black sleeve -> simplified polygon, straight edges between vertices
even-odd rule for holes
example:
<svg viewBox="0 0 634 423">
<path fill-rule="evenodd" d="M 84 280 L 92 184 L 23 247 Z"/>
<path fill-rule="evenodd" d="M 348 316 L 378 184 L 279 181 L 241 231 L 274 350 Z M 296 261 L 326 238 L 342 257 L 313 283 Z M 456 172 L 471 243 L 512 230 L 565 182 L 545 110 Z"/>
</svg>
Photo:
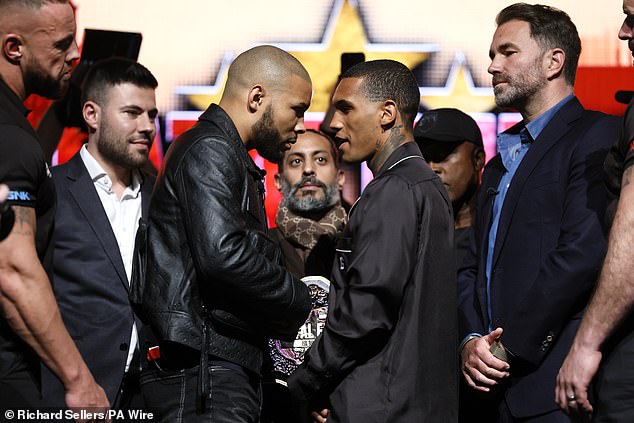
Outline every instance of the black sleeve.
<svg viewBox="0 0 634 423">
<path fill-rule="evenodd" d="M 38 190 L 42 183 L 42 179 L 46 177 L 48 169 L 39 145 L 32 135 L 15 125 L 0 125 L 0 182 L 8 185 L 11 191 L 7 203 L 14 205 L 35 208 L 37 200 Z"/>
<path fill-rule="evenodd" d="M 338 255 L 347 255 L 344 260 L 348 264 L 344 272 L 334 272 L 329 301 L 328 320 L 323 332 L 310 349 L 306 360 L 300 369 L 290 377 L 289 386 L 296 395 L 312 398 L 331 388 L 342 379 L 355 367 L 382 349 L 388 341 L 391 332 L 397 322 L 405 288 L 417 259 L 418 215 L 424 212 L 417 210 L 412 193 L 407 183 L 398 177 L 384 177 L 376 184 L 369 185 L 350 217 L 349 229 L 352 240 L 352 247 L 349 253 L 338 251 Z"/>
<path fill-rule="evenodd" d="M 242 208 L 240 194 L 244 181 L 235 169 L 243 165 L 227 148 L 220 148 L 212 142 L 196 142 L 179 167 L 178 199 L 180 198 L 193 260 L 201 281 L 214 281 L 214 285 L 210 292 L 220 292 L 243 310 L 260 317 L 260 327 L 268 328 L 267 336 L 285 339 L 294 337 L 299 327 L 307 319 L 311 306 L 307 286 L 278 264 L 270 252 L 279 250 L 262 232 L 249 229 Z"/>
</svg>

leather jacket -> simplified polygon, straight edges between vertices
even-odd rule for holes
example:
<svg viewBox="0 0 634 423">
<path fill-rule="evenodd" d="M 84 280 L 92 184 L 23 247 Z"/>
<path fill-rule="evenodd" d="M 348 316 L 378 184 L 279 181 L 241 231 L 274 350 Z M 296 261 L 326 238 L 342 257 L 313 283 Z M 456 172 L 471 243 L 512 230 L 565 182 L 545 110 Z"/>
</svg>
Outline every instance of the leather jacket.
<svg viewBox="0 0 634 423">
<path fill-rule="evenodd" d="M 211 105 L 199 119 L 196 125 L 175 140 L 168 151 L 157 181 L 151 202 L 148 223 L 137 235 L 138 243 L 133 273 L 132 302 L 137 304 L 142 318 L 150 324 L 155 335 L 161 342 L 170 341 L 198 350 L 207 350 L 210 356 L 233 362 L 259 374 L 261 368 L 266 338 L 292 340 L 308 315 L 311 305 L 307 287 L 280 266 L 280 249 L 266 236 L 267 226 L 263 197 L 264 193 L 263 174 L 250 157 L 230 117 L 218 105 Z"/>
</svg>

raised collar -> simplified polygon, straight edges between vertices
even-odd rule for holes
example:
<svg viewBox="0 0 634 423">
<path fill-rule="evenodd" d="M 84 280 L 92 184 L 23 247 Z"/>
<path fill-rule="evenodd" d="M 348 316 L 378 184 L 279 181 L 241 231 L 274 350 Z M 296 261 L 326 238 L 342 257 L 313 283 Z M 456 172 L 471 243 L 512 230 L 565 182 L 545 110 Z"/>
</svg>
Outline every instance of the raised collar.
<svg viewBox="0 0 634 423">
<path fill-rule="evenodd" d="M 203 114 L 199 118 L 199 120 L 214 124 L 222 130 L 227 139 L 229 139 L 235 148 L 246 156 L 246 160 L 249 171 L 259 174 L 262 179 L 267 172 L 258 167 L 250 156 L 246 147 L 243 142 L 235 125 L 228 114 L 217 104 L 211 104 Z"/>
<path fill-rule="evenodd" d="M 377 178 L 389 170 L 398 163 L 398 162 L 411 157 L 420 157 L 422 160 L 422 155 L 418 146 L 415 142 L 406 142 L 394 150 L 383 165 L 375 177 Z"/>
</svg>

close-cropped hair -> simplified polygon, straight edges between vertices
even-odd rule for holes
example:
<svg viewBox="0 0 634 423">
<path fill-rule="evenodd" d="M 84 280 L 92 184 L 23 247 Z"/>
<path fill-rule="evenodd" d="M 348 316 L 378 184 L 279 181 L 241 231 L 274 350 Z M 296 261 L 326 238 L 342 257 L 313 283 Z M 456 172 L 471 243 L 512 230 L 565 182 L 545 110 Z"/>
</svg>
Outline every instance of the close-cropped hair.
<svg viewBox="0 0 634 423">
<path fill-rule="evenodd" d="M 306 129 L 304 133 L 311 133 L 316 134 L 322 137 L 327 140 L 330 146 L 330 150 L 333 160 L 334 165 L 336 169 L 340 169 L 339 155 L 339 151 L 337 146 L 333 138 L 326 133 L 320 130 L 310 129 Z M 283 172 L 284 162 L 286 158 L 286 152 L 278 163 L 278 172 L 281 173 Z"/>
<path fill-rule="evenodd" d="M 497 15 L 495 23 L 499 26 L 513 20 L 525 21 L 529 24 L 531 36 L 540 46 L 544 50 L 555 48 L 561 48 L 565 54 L 565 60 L 563 72 L 565 79 L 570 85 L 574 85 L 579 57 L 581 53 L 581 43 L 577 29 L 567 13 L 559 9 L 547 5 L 520 3 L 516 3 L 505 8 Z"/>
<path fill-rule="evenodd" d="M 19 6 L 34 9 L 38 9 L 42 7 L 46 4 L 54 3 L 61 4 L 65 4 L 69 3 L 69 0 L 0 0 L 0 8 L 11 6 Z"/>
<path fill-rule="evenodd" d="M 404 123 L 408 128 L 412 128 L 420 103 L 420 93 L 417 81 L 411 71 L 402 63 L 392 60 L 375 60 L 356 64 L 342 75 L 342 78 L 358 78 L 363 79 L 360 88 L 363 94 L 372 102 L 394 101 L 402 117 Z"/>
<path fill-rule="evenodd" d="M 99 104 L 105 100 L 105 96 L 107 89 L 125 83 L 129 83 L 138 87 L 154 89 L 158 86 L 158 82 L 152 73 L 145 67 L 139 63 L 126 58 L 114 57 L 95 62 L 90 68 L 83 81 L 82 86 L 81 103 L 83 104 L 87 101 L 93 101 Z"/>
</svg>

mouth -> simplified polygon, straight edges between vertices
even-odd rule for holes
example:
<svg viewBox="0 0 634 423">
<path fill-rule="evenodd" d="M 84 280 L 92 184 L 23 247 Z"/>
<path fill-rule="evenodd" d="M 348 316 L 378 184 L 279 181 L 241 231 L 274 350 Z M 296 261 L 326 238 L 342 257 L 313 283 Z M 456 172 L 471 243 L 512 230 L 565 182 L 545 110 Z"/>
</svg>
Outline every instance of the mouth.
<svg viewBox="0 0 634 423">
<path fill-rule="evenodd" d="M 335 143 L 338 149 L 342 149 L 341 148 L 344 144 L 349 143 L 349 140 L 347 139 L 336 137 L 335 138 Z"/>
<path fill-rule="evenodd" d="M 151 147 L 152 143 L 153 142 L 145 138 L 142 139 L 139 139 L 130 141 L 130 143 L 138 149 L 149 151 Z"/>
</svg>

